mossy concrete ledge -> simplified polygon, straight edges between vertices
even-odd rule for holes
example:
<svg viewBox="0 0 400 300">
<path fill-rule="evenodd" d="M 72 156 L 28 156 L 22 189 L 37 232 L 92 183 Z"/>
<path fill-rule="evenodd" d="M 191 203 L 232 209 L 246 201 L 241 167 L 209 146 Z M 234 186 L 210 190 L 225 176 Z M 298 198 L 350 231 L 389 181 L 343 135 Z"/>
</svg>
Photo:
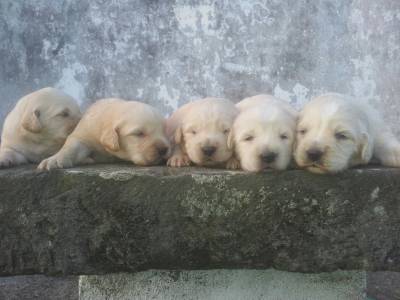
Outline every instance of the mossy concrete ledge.
<svg viewBox="0 0 400 300">
<path fill-rule="evenodd" d="M 153 168 L 141 168 L 125 165 L 96 166 L 42 173 L 28 167 L 0 171 L 0 275 L 37 274 L 98 274 L 156 269 L 175 270 L 187 269 L 252 268 L 263 269 L 272 267 L 280 270 L 304 272 L 320 272 L 339 270 L 385 270 L 400 271 L 400 170 L 372 168 L 351 170 L 335 176 L 320 176 L 297 170 L 275 173 L 252 174 L 220 170 Z"/>
</svg>

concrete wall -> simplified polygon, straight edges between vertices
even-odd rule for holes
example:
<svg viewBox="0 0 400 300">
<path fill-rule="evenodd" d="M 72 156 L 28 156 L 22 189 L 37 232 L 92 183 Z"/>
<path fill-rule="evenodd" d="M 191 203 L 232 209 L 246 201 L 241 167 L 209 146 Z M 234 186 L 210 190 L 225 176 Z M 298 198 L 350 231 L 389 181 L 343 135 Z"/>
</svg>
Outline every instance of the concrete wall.
<svg viewBox="0 0 400 300">
<path fill-rule="evenodd" d="M 313 274 L 291 273 L 270 269 L 268 270 L 223 270 L 201 271 L 150 271 L 133 274 L 112 274 L 97 276 L 81 276 L 79 287 L 80 300 L 128 300 L 132 299 L 141 300 L 149 299 L 160 300 L 241 300 L 245 299 L 252 300 L 347 300 L 361 300 L 366 299 L 366 273 L 354 271 Z"/>
<path fill-rule="evenodd" d="M 386 117 L 400 135 L 397 118 L 400 113 L 399 97 L 400 91 L 400 0 L 301 0 L 297 1 L 285 0 L 218 0 L 172 0 L 168 1 L 146 0 L 95 0 L 69 0 L 57 1 L 43 0 L 25 1 L 1 0 L 0 6 L 0 121 L 19 97 L 33 90 L 46 86 L 56 86 L 77 97 L 84 107 L 98 98 L 112 96 L 141 100 L 156 105 L 166 114 L 191 99 L 211 95 L 227 97 L 235 101 L 247 96 L 263 92 L 272 93 L 300 106 L 312 96 L 327 91 L 334 91 L 351 94 L 382 103 Z"/>
</svg>

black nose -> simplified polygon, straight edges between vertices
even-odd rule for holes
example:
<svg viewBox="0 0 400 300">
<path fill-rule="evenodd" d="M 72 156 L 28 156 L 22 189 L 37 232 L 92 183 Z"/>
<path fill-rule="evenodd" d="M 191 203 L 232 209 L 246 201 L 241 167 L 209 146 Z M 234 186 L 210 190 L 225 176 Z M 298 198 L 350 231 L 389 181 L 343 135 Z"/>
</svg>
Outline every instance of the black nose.
<svg viewBox="0 0 400 300">
<path fill-rule="evenodd" d="M 276 154 L 278 153 L 272 152 L 266 152 L 264 153 L 260 156 L 260 157 L 263 162 L 268 163 L 273 163 L 276 159 L 278 155 Z"/>
<path fill-rule="evenodd" d="M 312 148 L 313 149 L 309 149 L 307 152 L 308 159 L 313 162 L 318 162 L 321 158 L 323 154 L 323 153 L 320 149 Z"/>
<path fill-rule="evenodd" d="M 206 147 L 202 147 L 202 151 L 204 154 L 204 155 L 208 156 L 212 156 L 215 152 L 217 148 L 213 146 L 204 146 Z"/>
<path fill-rule="evenodd" d="M 161 156 L 165 156 L 168 151 L 168 148 L 166 147 L 159 147 L 158 150 L 159 155 Z"/>
</svg>

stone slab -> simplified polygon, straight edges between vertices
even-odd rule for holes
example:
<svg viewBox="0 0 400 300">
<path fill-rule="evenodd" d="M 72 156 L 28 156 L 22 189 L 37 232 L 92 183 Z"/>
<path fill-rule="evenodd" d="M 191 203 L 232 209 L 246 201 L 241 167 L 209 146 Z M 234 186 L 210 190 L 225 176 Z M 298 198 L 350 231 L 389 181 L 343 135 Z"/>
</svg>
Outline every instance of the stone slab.
<svg viewBox="0 0 400 300">
<path fill-rule="evenodd" d="M 3 300 L 79 300 L 79 295 L 78 283 L 79 279 L 78 276 L 62 277 L 51 277 L 39 275 L 29 275 L 27 276 L 17 276 L 0 278 L 0 299 Z"/>
<path fill-rule="evenodd" d="M 400 170 L 375 168 L 351 170 L 335 176 L 320 176 L 297 170 L 256 174 L 197 168 L 175 169 L 161 167 L 139 168 L 128 165 L 100 165 L 96 166 L 42 173 L 35 171 L 32 166 L 0 171 L 0 275 L 43 274 L 53 275 L 98 274 L 141 271 L 151 269 L 179 270 L 188 269 L 249 268 L 264 269 L 272 267 L 280 270 L 317 273 L 338 270 L 400 270 Z"/>
</svg>

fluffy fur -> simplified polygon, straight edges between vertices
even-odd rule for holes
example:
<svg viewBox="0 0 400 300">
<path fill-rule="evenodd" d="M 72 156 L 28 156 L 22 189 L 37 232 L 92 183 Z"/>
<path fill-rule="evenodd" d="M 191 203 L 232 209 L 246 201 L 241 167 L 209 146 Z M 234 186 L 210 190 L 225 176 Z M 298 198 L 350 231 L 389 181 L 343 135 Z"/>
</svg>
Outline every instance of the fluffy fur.
<svg viewBox="0 0 400 300">
<path fill-rule="evenodd" d="M 122 160 L 130 161 L 138 165 L 150 165 L 157 164 L 164 158 L 168 157 L 169 147 L 169 143 L 165 131 L 165 120 L 154 108 L 146 104 L 134 101 L 127 101 L 112 98 L 100 100 L 93 104 L 84 115 L 59 152 L 49 158 L 42 161 L 38 167 L 39 169 L 46 170 L 57 168 L 66 168 L 81 164 L 97 162 L 107 162 L 112 161 L 116 158 Z"/>
<path fill-rule="evenodd" d="M 243 170 L 257 172 L 269 168 L 280 170 L 285 170 L 291 161 L 296 129 L 297 113 L 289 104 L 270 95 L 257 95 L 243 100 L 236 105 L 240 112 L 234 123 L 233 128 L 228 139 L 228 144 L 231 148 L 235 148 L 235 153 Z"/>
<path fill-rule="evenodd" d="M 0 167 L 4 168 L 27 163 L 38 163 L 43 159 L 57 152 L 61 147 L 78 122 L 81 116 L 79 107 L 74 99 L 60 91 L 53 88 L 44 88 L 27 95 L 20 99 L 14 108 L 7 116 L 4 123 L 1 139 L 0 154 Z"/>
<path fill-rule="evenodd" d="M 235 162 L 232 160 L 233 150 L 228 147 L 227 140 L 233 121 L 237 114 L 237 110 L 233 103 L 226 99 L 214 98 L 205 98 L 186 104 L 178 109 L 167 121 L 167 128 L 168 134 L 175 145 L 173 153 L 167 163 L 169 166 L 176 167 L 187 166 L 192 162 L 200 166 L 225 166 L 230 165 Z"/>
<path fill-rule="evenodd" d="M 386 166 L 400 167 L 400 144 L 384 123 L 381 117 L 375 109 L 367 103 L 344 95 L 331 93 L 317 97 L 308 103 L 301 112 L 297 132 L 297 146 L 295 152 L 295 158 L 298 165 L 316 173 L 337 173 L 352 166 L 366 164 L 374 157 Z"/>
</svg>

